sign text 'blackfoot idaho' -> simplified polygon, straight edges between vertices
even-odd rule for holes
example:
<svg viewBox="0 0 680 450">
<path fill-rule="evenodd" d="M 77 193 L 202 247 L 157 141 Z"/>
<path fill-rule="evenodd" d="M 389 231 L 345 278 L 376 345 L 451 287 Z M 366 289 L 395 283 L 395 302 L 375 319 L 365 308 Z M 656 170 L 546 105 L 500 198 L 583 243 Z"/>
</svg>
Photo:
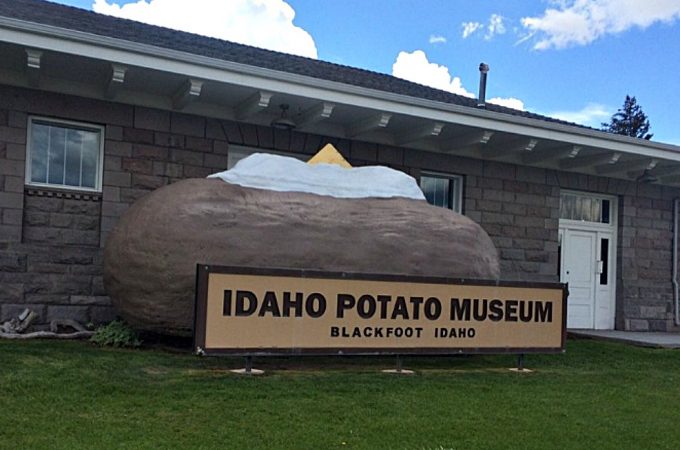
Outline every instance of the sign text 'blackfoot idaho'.
<svg viewBox="0 0 680 450">
<path fill-rule="evenodd" d="M 554 352 L 563 350 L 565 331 L 565 285 L 550 283 L 502 283 L 395 276 L 334 274 L 303 271 L 230 268 L 199 265 L 195 333 L 196 349 L 207 353 L 443 353 L 512 352 Z"/>
</svg>

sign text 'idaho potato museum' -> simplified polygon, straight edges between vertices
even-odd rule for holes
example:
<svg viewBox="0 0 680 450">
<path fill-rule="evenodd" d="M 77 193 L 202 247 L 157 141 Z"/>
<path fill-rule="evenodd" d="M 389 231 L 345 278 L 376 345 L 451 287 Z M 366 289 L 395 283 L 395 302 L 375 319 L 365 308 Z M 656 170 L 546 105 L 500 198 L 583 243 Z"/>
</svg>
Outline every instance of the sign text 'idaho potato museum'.
<svg viewBox="0 0 680 450">
<path fill-rule="evenodd" d="M 327 273 L 295 270 L 233 268 L 198 265 L 195 328 L 195 348 L 198 353 L 269 354 L 320 353 L 324 354 L 417 353 L 442 354 L 496 352 L 559 352 L 565 348 L 566 287 L 561 283 L 509 283 L 402 276 Z"/>
</svg>

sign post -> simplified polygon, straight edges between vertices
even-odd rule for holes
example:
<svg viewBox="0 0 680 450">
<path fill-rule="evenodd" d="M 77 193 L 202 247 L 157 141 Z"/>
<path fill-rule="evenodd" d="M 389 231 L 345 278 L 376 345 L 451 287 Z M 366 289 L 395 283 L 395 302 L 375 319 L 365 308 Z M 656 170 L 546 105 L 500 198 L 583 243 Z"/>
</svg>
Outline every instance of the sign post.
<svg viewBox="0 0 680 450">
<path fill-rule="evenodd" d="M 382 354 L 403 355 L 416 354 L 555 353 L 564 351 L 566 335 L 566 285 L 557 283 L 502 282 L 390 275 L 372 275 L 280 269 L 263 269 L 198 265 L 194 337 L 194 349 L 198 354 L 265 355 L 297 354 L 356 355 Z"/>
</svg>

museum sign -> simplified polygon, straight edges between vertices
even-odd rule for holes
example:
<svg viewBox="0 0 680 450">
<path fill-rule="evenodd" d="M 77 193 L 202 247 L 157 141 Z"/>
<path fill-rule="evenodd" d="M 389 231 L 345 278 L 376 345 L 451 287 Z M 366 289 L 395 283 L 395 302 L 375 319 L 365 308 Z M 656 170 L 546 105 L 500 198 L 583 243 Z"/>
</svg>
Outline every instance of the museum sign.
<svg viewBox="0 0 680 450">
<path fill-rule="evenodd" d="M 500 282 L 407 276 L 336 273 L 297 270 L 241 268 L 199 265 L 197 269 L 197 281 L 194 338 L 196 352 L 202 354 L 371 354 L 550 353 L 563 351 L 565 343 L 566 285 L 555 283 Z"/>
</svg>

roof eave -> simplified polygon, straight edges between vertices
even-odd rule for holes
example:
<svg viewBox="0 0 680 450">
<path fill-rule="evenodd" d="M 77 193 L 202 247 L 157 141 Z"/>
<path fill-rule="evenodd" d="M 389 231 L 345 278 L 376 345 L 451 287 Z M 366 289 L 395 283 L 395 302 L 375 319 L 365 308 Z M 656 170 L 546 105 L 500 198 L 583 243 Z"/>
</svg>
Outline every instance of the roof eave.
<svg viewBox="0 0 680 450">
<path fill-rule="evenodd" d="M 218 82 L 226 82 L 282 92 L 294 92 L 300 95 L 340 103 L 352 104 L 376 110 L 486 129 L 566 142 L 571 144 L 680 161 L 680 146 L 644 140 L 566 124 L 430 100 L 270 69 L 228 61 L 130 41 L 5 17 L 0 17 L 0 29 L 7 31 L 0 36 L 0 40 L 25 46 L 91 57 L 118 63 L 171 72 Z"/>
</svg>

